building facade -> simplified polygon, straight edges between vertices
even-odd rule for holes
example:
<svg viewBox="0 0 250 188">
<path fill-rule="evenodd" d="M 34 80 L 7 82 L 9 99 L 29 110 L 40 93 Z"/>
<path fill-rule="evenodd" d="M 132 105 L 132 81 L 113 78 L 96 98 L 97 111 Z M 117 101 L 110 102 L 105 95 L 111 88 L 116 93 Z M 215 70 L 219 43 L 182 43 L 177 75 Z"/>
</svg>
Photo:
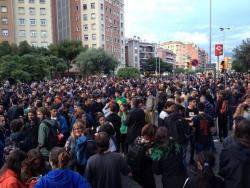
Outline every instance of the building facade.
<svg viewBox="0 0 250 188">
<path fill-rule="evenodd" d="M 161 46 L 162 48 L 170 50 L 175 54 L 176 54 L 176 67 L 180 67 L 185 68 L 187 65 L 187 63 L 192 61 L 193 60 L 198 60 L 198 68 L 205 68 L 206 65 L 208 61 L 208 55 L 205 50 L 201 48 L 197 45 L 192 43 L 188 43 L 186 44 L 179 41 L 170 41 L 168 42 L 162 43 Z"/>
<path fill-rule="evenodd" d="M 126 42 L 126 66 L 133 67 L 139 69 L 140 69 L 140 43 L 139 39 L 135 39 L 136 38 L 132 39 L 127 39 Z"/>
<path fill-rule="evenodd" d="M 181 67 L 185 68 L 187 62 L 191 60 L 190 59 L 187 54 L 187 49 L 185 44 L 179 41 L 171 41 L 163 43 L 161 45 L 162 48 L 167 49 L 171 51 L 175 54 L 176 54 L 176 67 Z"/>
<path fill-rule="evenodd" d="M 1 18 L 0 25 L 0 42 L 4 41 L 8 41 L 10 43 L 14 43 L 15 41 L 15 34 L 14 19 L 13 4 L 13 0 L 0 0 L 0 20 Z"/>
<path fill-rule="evenodd" d="M 51 0 L 14 0 L 14 9 L 15 31 L 15 41 L 18 45 L 21 41 L 27 41 L 30 45 L 42 47 L 46 47 L 53 42 L 52 39 L 52 21 Z"/>
<path fill-rule="evenodd" d="M 160 47 L 158 48 L 157 49 L 157 57 L 161 58 L 164 63 L 167 63 L 175 65 L 176 61 L 176 54 L 174 54 L 171 50 L 165 49 L 161 47 Z"/>
</svg>

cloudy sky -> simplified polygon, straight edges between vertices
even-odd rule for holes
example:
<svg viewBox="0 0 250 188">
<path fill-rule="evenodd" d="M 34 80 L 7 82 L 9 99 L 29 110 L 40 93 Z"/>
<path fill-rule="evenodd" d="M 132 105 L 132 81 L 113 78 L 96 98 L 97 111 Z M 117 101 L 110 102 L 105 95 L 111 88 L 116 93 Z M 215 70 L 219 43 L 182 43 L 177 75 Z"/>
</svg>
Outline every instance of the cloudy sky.
<svg viewBox="0 0 250 188">
<path fill-rule="evenodd" d="M 128 37 L 139 36 L 147 41 L 162 42 L 170 40 L 180 40 L 186 42 L 193 42 L 208 50 L 209 44 L 209 0 L 125 0 L 125 8 L 126 36 Z M 225 35 L 226 43 L 226 51 L 231 52 L 233 48 L 239 44 L 243 39 L 250 38 L 250 0 L 212 0 L 212 44 L 223 41 L 223 34 L 219 30 L 220 27 L 230 27 L 230 30 L 226 31 Z"/>
</svg>

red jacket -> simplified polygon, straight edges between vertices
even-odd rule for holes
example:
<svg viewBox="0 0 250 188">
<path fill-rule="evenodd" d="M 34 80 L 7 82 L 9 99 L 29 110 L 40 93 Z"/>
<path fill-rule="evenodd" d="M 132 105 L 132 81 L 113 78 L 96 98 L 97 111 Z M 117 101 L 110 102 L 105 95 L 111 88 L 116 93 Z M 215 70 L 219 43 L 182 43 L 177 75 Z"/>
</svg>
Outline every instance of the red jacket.
<svg viewBox="0 0 250 188">
<path fill-rule="evenodd" d="M 25 186 L 18 180 L 17 175 L 15 172 L 9 169 L 8 169 L 1 175 L 0 176 L 0 188 L 24 188 Z"/>
</svg>

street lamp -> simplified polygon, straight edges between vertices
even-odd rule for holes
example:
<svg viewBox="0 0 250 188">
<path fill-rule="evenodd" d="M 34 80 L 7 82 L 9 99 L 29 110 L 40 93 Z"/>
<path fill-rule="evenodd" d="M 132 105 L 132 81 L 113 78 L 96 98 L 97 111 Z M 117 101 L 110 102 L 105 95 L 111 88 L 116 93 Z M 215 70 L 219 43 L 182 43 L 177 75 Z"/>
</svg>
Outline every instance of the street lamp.
<svg viewBox="0 0 250 188">
<path fill-rule="evenodd" d="M 225 59 L 225 53 L 226 47 L 225 36 L 226 38 L 225 33 L 226 30 L 230 30 L 230 28 L 229 27 L 225 28 L 221 27 L 222 28 L 219 28 L 222 33 L 223 31 L 223 49 L 224 47 L 223 54 Z"/>
</svg>

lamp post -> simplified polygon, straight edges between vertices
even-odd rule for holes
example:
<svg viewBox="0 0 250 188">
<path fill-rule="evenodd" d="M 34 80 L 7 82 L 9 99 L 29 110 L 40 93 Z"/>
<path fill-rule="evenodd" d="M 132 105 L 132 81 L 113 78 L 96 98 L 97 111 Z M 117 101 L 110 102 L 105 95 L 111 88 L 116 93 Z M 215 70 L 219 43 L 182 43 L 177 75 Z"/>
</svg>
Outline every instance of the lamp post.
<svg viewBox="0 0 250 188">
<path fill-rule="evenodd" d="M 223 34 L 223 48 L 224 48 L 223 53 L 224 59 L 225 57 L 226 43 L 225 39 L 226 35 L 225 31 L 227 30 L 231 30 L 230 29 L 229 27 L 225 28 L 222 27 L 218 29 L 220 29 L 220 30 Z"/>
</svg>

